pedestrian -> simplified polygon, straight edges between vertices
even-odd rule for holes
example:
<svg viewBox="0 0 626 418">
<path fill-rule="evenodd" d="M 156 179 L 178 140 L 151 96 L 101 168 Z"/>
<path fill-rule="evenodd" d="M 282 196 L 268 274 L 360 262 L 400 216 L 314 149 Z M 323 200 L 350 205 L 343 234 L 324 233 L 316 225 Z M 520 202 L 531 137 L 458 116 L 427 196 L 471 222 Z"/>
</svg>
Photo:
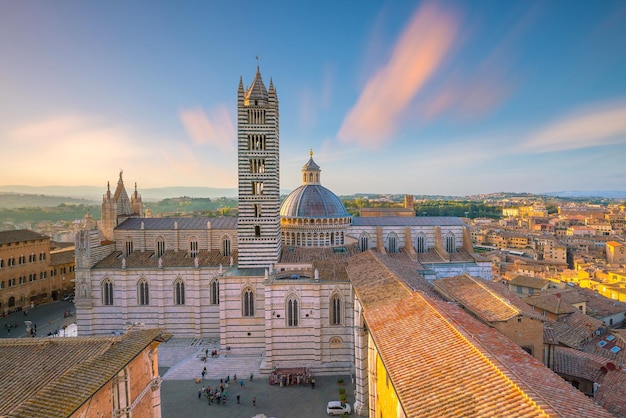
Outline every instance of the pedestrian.
<svg viewBox="0 0 626 418">
<path fill-rule="evenodd" d="M 240 381 L 240 387 L 243 388 L 244 382 L 242 378 Z"/>
<path fill-rule="evenodd" d="M 238 393 L 236 397 L 237 401 L 237 404 L 240 404 L 240 394 Z"/>
<path fill-rule="evenodd" d="M 253 397 L 252 400 L 253 406 L 256 406 L 256 397 Z"/>
<path fill-rule="evenodd" d="M 198 390 L 198 399 L 201 399 L 202 394 L 202 390 L 200 390 L 202 389 Z"/>
<path fill-rule="evenodd" d="M 209 351 L 207 347 L 205 350 L 205 360 L 208 356 L 208 351 Z"/>
<path fill-rule="evenodd" d="M 250 381 L 252 381 L 254 376 L 254 375 L 252 372 L 250 375 Z"/>
<path fill-rule="evenodd" d="M 237 379 L 237 374 L 235 373 L 234 375 L 234 379 L 233 379 L 236 385 Z"/>
<path fill-rule="evenodd" d="M 209 405 L 211 405 L 213 401 L 214 397 L 213 393 L 211 392 L 209 392 Z"/>
<path fill-rule="evenodd" d="M 311 381 L 311 386 L 313 390 L 315 387 L 315 383 L 316 383 L 314 378 L 312 378 Z"/>
</svg>

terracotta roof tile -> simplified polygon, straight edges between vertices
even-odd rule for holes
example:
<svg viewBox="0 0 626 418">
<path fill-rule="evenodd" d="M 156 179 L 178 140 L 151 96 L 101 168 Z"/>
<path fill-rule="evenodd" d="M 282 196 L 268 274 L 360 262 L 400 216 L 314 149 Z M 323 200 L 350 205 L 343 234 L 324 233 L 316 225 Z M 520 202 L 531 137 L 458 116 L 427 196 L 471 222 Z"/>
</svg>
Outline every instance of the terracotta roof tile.
<svg viewBox="0 0 626 418">
<path fill-rule="evenodd" d="M 225 267 L 229 266 L 231 258 L 237 260 L 237 251 L 232 251 L 230 256 L 223 256 L 219 250 L 204 251 L 200 250 L 198 253 L 198 260 L 200 268 L 208 266 L 215 267 L 221 264 Z M 136 251 L 125 258 L 126 268 L 158 268 L 158 259 L 153 251 Z M 180 251 L 166 250 L 162 257 L 162 264 L 163 268 L 174 267 L 178 268 L 183 267 L 187 267 L 191 268 L 195 267 L 195 259 L 189 255 L 186 251 Z M 95 269 L 103 269 L 122 268 L 122 259 L 124 258 L 121 251 L 114 251 L 93 267 Z"/>
<path fill-rule="evenodd" d="M 366 308 L 364 315 L 373 338 L 407 416 L 544 416 L 609 417 L 609 414 L 498 332 L 474 319 L 457 306 L 414 293 L 391 303 Z"/>
<path fill-rule="evenodd" d="M 161 336 L 161 329 L 147 329 L 116 337 L 86 337 L 35 339 L 0 339 L 0 373 L 3 377 L 0 381 L 0 416 L 39 418 L 69 416 L 146 347 Z"/>
</svg>

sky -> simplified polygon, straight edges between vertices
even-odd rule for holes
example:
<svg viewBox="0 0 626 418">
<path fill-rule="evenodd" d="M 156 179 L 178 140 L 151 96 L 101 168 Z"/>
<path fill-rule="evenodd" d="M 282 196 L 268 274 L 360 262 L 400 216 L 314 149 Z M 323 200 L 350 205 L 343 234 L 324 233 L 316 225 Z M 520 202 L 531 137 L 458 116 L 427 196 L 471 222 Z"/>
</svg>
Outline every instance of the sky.
<svg viewBox="0 0 626 418">
<path fill-rule="evenodd" d="M 300 186 L 300 171 L 313 149 L 313 158 L 322 170 L 322 184 L 337 194 L 378 193 L 461 195 L 502 192 L 540 193 L 567 190 L 626 190 L 626 2 L 618 0 L 484 1 L 120 1 L 0 1 L 0 185 L 66 186 L 115 184 L 122 169 L 126 184 L 137 183 L 138 189 L 171 186 L 237 187 L 236 106 L 238 84 L 251 85 L 258 64 L 266 86 L 273 80 L 280 105 L 280 156 L 281 190 Z"/>
</svg>

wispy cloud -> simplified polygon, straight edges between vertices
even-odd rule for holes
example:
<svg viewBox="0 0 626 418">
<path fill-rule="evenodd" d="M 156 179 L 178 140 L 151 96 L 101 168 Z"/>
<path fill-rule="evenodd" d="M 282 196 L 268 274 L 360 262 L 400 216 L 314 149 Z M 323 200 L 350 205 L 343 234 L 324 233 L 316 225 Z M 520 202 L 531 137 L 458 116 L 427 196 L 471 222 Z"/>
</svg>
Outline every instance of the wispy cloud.
<svg viewBox="0 0 626 418">
<path fill-rule="evenodd" d="M 231 168 L 236 165 L 236 157 L 229 158 L 222 153 L 206 152 L 205 147 L 184 138 L 169 137 L 139 130 L 134 127 L 110 122 L 105 119 L 77 114 L 61 114 L 13 126 L 0 134 L 0 149 L 10 149 L 10 158 L 5 158 L 0 166 L 0 180 L 5 184 L 50 185 L 105 185 L 107 180 L 115 179 L 117 169 L 124 169 L 126 179 L 139 182 L 140 187 L 151 187 L 186 184 L 231 187 L 236 184 L 236 171 Z"/>
<path fill-rule="evenodd" d="M 179 112 L 180 119 L 190 138 L 197 144 L 210 145 L 219 149 L 224 152 L 229 152 L 234 151 L 235 147 L 236 135 L 233 123 L 226 105 L 221 105 L 216 107 L 208 115 L 202 108 L 184 109 Z"/>
<path fill-rule="evenodd" d="M 626 142 L 626 102 L 615 102 L 585 109 L 570 115 L 532 133 L 519 144 L 519 150 L 534 153 L 541 153 L 577 149 Z"/>
<path fill-rule="evenodd" d="M 437 69 L 453 46 L 459 27 L 457 19 L 455 15 L 430 3 L 425 3 L 415 12 L 396 44 L 388 62 L 369 79 L 355 105 L 344 119 L 337 136 L 342 142 L 354 142 L 367 147 L 375 148 L 386 142 L 395 131 L 398 120 L 411 101 Z"/>
</svg>

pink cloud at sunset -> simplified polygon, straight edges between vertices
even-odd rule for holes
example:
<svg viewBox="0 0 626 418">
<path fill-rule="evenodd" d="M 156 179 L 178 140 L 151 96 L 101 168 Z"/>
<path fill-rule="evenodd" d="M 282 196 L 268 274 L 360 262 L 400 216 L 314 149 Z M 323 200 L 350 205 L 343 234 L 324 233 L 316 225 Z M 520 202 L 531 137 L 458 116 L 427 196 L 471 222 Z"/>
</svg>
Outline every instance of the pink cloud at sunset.
<svg viewBox="0 0 626 418">
<path fill-rule="evenodd" d="M 234 144 L 236 137 L 235 129 L 233 123 L 229 114 L 228 107 L 223 104 L 214 108 L 209 115 L 201 108 L 187 109 L 179 111 L 180 119 L 189 136 L 196 144 L 209 145 L 213 146 L 224 152 L 230 152 L 235 150 Z"/>
<path fill-rule="evenodd" d="M 524 151 L 539 153 L 578 149 L 626 142 L 626 102 L 619 102 L 587 109 L 562 119 L 539 130 L 520 143 L 520 148 Z"/>
<path fill-rule="evenodd" d="M 440 65 L 453 46 L 459 27 L 457 20 L 454 15 L 430 3 L 426 3 L 416 11 L 395 45 L 389 62 L 369 79 L 356 103 L 342 123 L 337 136 L 342 142 L 355 142 L 366 147 L 375 148 L 381 145 L 395 132 L 397 123 L 403 112 Z"/>
</svg>

